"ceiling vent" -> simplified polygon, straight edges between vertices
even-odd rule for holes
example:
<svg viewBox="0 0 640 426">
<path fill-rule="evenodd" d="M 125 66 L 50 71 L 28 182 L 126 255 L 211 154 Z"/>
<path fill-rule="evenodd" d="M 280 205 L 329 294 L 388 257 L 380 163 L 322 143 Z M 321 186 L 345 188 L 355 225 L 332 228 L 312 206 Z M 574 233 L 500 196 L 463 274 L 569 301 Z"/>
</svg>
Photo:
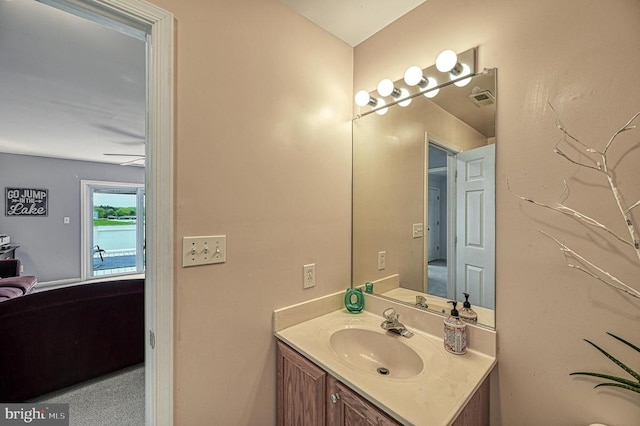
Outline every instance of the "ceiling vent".
<svg viewBox="0 0 640 426">
<path fill-rule="evenodd" d="M 471 94 L 469 96 L 470 99 L 477 107 L 481 107 L 491 105 L 495 103 L 495 96 L 488 90 L 482 89 L 479 87 L 474 87 Z"/>
</svg>

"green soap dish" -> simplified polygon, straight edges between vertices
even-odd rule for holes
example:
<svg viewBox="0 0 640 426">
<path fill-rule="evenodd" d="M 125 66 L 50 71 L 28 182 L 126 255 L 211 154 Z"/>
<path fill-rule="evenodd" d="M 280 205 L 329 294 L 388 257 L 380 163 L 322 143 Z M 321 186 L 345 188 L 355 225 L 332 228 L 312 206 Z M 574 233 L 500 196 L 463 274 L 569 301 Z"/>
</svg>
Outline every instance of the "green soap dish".
<svg viewBox="0 0 640 426">
<path fill-rule="evenodd" d="M 354 313 L 359 313 L 363 310 L 364 306 L 364 296 L 362 290 L 359 288 L 350 288 L 346 290 L 344 302 L 345 302 L 345 306 L 349 312 Z"/>
</svg>

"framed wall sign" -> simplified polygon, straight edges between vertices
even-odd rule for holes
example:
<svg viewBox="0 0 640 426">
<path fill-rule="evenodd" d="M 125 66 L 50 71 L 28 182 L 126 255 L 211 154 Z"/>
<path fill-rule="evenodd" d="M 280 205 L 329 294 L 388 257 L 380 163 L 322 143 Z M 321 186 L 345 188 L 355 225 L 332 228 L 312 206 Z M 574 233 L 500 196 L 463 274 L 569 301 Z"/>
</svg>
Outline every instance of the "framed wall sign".
<svg viewBox="0 0 640 426">
<path fill-rule="evenodd" d="M 48 216 L 48 189 L 19 188 L 6 188 L 6 216 Z"/>
</svg>

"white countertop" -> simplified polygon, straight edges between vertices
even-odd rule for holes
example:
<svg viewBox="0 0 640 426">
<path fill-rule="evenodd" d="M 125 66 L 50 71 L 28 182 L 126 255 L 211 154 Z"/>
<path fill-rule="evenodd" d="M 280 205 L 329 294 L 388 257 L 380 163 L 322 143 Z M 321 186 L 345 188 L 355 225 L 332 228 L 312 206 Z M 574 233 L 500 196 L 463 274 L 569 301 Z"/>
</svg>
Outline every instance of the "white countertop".
<svg viewBox="0 0 640 426">
<path fill-rule="evenodd" d="M 491 371 L 496 362 L 495 357 L 481 353 L 470 347 L 464 355 L 450 354 L 444 350 L 442 338 L 408 326 L 415 335 L 411 338 L 392 336 L 421 354 L 424 364 L 423 370 L 415 376 L 402 379 L 379 375 L 357 368 L 342 359 L 334 352 L 329 343 L 330 334 L 345 328 L 364 328 L 383 334 L 387 333 L 380 326 L 384 318 L 365 310 L 359 314 L 351 314 L 345 308 L 281 329 L 276 328 L 275 336 L 292 347 L 342 382 L 383 410 L 402 424 L 411 425 L 447 425 L 452 423 Z"/>
</svg>

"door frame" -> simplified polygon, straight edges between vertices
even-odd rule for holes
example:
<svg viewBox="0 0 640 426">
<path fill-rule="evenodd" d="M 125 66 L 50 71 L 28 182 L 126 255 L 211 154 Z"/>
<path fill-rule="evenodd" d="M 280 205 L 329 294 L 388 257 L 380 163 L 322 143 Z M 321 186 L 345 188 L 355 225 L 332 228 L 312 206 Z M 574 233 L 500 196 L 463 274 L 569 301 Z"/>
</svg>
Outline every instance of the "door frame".
<svg viewBox="0 0 640 426">
<path fill-rule="evenodd" d="M 428 195 L 427 200 L 427 212 L 429 212 L 429 202 L 433 201 L 429 195 L 431 191 L 437 192 L 437 198 L 435 201 L 436 207 L 437 220 L 435 224 L 429 214 L 427 214 L 427 218 L 429 221 L 427 224 L 427 236 L 431 231 L 432 225 L 436 231 L 437 229 L 436 235 L 438 235 L 438 243 L 440 238 L 440 216 L 439 212 L 440 208 L 440 188 L 431 186 L 429 186 L 427 192 Z M 427 238 L 427 265 L 431 260 L 429 245 L 430 241 Z M 433 260 L 438 260 L 440 257 L 440 253 L 439 244 L 437 244 L 435 251 L 437 252 L 437 257 Z"/>
<path fill-rule="evenodd" d="M 173 426 L 173 372 L 174 276 L 174 156 L 174 18 L 172 14 L 147 2 L 139 0 L 49 0 L 62 2 L 104 17 L 123 16 L 148 29 L 146 54 L 147 58 L 146 130 L 147 140 L 145 148 L 146 228 L 145 320 L 145 425 Z"/>
<path fill-rule="evenodd" d="M 456 208 L 456 198 L 455 194 L 456 186 L 455 182 L 456 176 L 456 163 L 455 156 L 459 153 L 463 151 L 462 148 L 445 140 L 431 133 L 425 132 L 424 143 L 424 174 L 423 178 L 424 198 L 424 217 L 423 222 L 428 225 L 428 218 L 429 146 L 432 145 L 447 152 L 447 256 L 447 297 L 452 298 L 455 294 L 456 252 L 455 228 Z M 428 246 L 428 238 L 425 237 L 423 243 L 423 288 L 425 293 L 427 293 L 428 287 L 428 264 L 427 260 Z"/>
<path fill-rule="evenodd" d="M 145 424 L 149 426 L 173 426 L 174 398 L 173 380 L 174 320 L 174 101 L 174 15 L 143 0 L 36 0 L 40 2 L 115 29 L 128 31 L 127 34 L 146 40 L 146 143 L 145 147 L 146 231 L 145 314 Z"/>
</svg>

